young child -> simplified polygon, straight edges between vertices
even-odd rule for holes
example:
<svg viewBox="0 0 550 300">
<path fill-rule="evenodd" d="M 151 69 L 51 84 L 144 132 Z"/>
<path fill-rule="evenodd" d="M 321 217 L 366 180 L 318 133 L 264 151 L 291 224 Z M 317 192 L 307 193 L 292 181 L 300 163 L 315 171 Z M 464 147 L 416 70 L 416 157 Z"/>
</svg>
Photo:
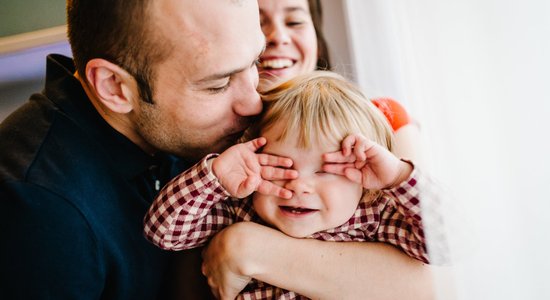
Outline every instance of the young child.
<svg viewBox="0 0 550 300">
<path fill-rule="evenodd" d="M 276 228 L 290 236 L 298 238 L 311 238 L 333 241 L 379 241 L 393 244 L 409 255 L 424 262 L 429 263 L 420 212 L 420 187 L 427 181 L 410 163 L 397 158 L 390 152 L 392 145 L 392 131 L 381 112 L 352 84 L 334 73 L 318 71 L 293 79 L 265 93 L 265 108 L 260 120 L 247 134 L 254 139 L 230 148 L 221 154 L 210 154 L 189 170 L 179 175 L 166 185 L 154 202 L 145 218 L 145 235 L 154 244 L 164 249 L 179 250 L 203 246 L 213 235 L 234 222 L 252 221 Z M 241 293 L 243 299 L 301 299 L 298 294 L 252 280 Z"/>
</svg>

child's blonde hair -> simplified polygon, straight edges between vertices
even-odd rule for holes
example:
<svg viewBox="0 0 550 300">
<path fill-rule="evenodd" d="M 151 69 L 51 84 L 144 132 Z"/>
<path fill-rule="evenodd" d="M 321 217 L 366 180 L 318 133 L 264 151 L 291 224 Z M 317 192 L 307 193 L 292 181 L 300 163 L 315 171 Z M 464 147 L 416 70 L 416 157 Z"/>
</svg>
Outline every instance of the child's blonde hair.
<svg viewBox="0 0 550 300">
<path fill-rule="evenodd" d="M 261 131 L 265 131 L 277 123 L 282 121 L 286 123 L 279 139 L 284 140 L 290 132 L 296 132 L 298 136 L 298 147 L 307 148 L 311 147 L 312 143 L 323 144 L 330 142 L 339 144 L 347 135 L 359 133 L 392 151 L 393 135 L 392 130 L 382 113 L 363 94 L 358 87 L 338 74 L 327 71 L 315 71 L 304 75 L 299 76 L 265 92 L 262 96 L 264 103 L 264 110 L 259 122 L 249 131 L 249 137 L 258 137 Z"/>
</svg>

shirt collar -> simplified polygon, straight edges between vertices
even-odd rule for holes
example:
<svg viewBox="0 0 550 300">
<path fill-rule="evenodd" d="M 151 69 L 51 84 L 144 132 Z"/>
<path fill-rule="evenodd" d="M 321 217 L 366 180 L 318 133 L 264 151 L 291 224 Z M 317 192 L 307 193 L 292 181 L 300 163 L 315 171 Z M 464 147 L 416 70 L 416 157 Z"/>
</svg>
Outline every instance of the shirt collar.
<svg viewBox="0 0 550 300">
<path fill-rule="evenodd" d="M 101 148 L 105 149 L 107 156 L 111 157 L 114 169 L 130 179 L 143 173 L 153 164 L 159 164 L 159 159 L 167 157 L 163 154 L 156 157 L 148 154 L 127 138 L 109 125 L 99 114 L 87 96 L 79 80 L 73 76 L 75 69 L 72 59 L 58 54 L 52 54 L 47 57 L 46 80 L 46 87 L 44 92 L 47 98 L 54 102 L 61 111 L 94 140 L 101 145 Z"/>
</svg>

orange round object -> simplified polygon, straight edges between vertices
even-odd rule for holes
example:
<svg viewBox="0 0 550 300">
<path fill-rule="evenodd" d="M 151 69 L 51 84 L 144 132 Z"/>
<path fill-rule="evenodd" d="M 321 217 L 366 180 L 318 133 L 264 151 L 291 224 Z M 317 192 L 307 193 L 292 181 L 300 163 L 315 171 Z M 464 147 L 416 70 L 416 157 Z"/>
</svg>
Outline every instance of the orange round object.
<svg viewBox="0 0 550 300">
<path fill-rule="evenodd" d="M 411 123 L 411 119 L 404 107 L 398 102 L 392 99 L 388 98 L 377 98 L 371 100 L 376 107 L 382 112 L 390 124 L 394 132 L 400 128 L 410 123 Z"/>
</svg>

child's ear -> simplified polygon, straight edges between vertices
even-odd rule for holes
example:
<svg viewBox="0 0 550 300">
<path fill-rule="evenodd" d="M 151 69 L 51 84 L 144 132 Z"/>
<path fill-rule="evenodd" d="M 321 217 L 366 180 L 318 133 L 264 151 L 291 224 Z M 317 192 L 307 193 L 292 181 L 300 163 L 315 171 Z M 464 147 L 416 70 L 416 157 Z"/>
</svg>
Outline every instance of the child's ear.
<svg viewBox="0 0 550 300">
<path fill-rule="evenodd" d="M 90 87 L 102 104 L 110 110 L 116 113 L 125 114 L 131 111 L 136 100 L 139 100 L 139 94 L 137 90 L 137 85 L 132 75 L 117 65 L 103 59 L 91 59 L 86 66 L 86 78 Z"/>
</svg>

